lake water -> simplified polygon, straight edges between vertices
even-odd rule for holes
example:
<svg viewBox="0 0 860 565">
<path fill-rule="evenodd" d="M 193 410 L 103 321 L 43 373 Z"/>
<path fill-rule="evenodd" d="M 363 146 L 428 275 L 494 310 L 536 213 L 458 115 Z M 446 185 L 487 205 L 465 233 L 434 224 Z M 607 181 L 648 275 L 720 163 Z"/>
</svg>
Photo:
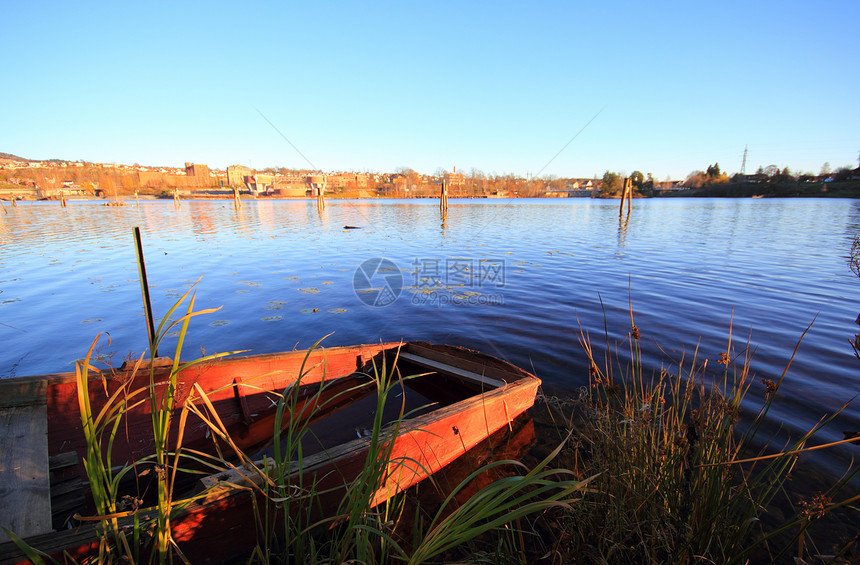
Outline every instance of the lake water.
<svg viewBox="0 0 860 565">
<path fill-rule="evenodd" d="M 695 350 L 714 367 L 728 343 L 730 322 L 737 345 L 749 339 L 756 351 L 752 365 L 757 377 L 750 393 L 752 405 L 761 398 L 760 378 L 777 380 L 803 330 L 815 320 L 792 365 L 770 422 L 791 431 L 805 430 L 860 392 L 860 364 L 847 341 L 859 330 L 854 321 L 860 311 L 860 281 L 848 269 L 846 258 L 860 226 L 860 201 L 835 199 L 638 199 L 628 222 L 618 222 L 618 201 L 579 199 L 513 200 L 452 200 L 446 222 L 441 219 L 437 200 L 331 200 L 321 213 L 313 201 L 246 201 L 238 211 L 230 201 L 146 202 L 110 208 L 96 203 L 23 203 L 0 212 L 0 377 L 70 371 L 100 331 L 111 335 L 100 351 L 116 363 L 145 351 L 147 341 L 132 229 L 140 226 L 155 315 L 159 317 L 196 282 L 197 308 L 221 308 L 218 312 L 193 319 L 183 358 L 221 351 L 246 350 L 262 353 L 308 347 L 327 334 L 324 345 L 419 339 L 467 346 L 504 358 L 539 375 L 549 393 L 575 389 L 587 383 L 588 367 L 578 341 L 580 325 L 599 350 L 604 345 L 604 323 L 614 344 L 630 331 L 628 301 L 632 304 L 648 366 L 657 368 Z M 851 405 L 821 437 L 840 440 L 842 430 L 860 430 L 860 408 Z M 159 353 L 172 355 L 173 345 L 168 338 Z"/>
</svg>

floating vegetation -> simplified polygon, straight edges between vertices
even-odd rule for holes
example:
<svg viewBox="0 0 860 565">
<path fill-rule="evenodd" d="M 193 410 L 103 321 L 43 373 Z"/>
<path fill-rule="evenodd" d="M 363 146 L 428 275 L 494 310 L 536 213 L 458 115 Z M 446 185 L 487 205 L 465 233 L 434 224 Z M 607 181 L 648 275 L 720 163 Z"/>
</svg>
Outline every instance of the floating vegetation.
<svg viewBox="0 0 860 565">
<path fill-rule="evenodd" d="M 250 281 L 240 281 L 240 284 L 244 284 L 251 287 L 257 287 L 262 286 L 261 283 L 254 282 Z"/>
<path fill-rule="evenodd" d="M 316 294 L 320 292 L 316 287 L 304 287 L 306 288 L 302 288 L 296 289 L 299 291 L 308 294 Z"/>
<path fill-rule="evenodd" d="M 328 285 L 333 284 L 333 281 L 322 281 L 321 284 L 324 285 Z"/>
<path fill-rule="evenodd" d="M 312 308 L 314 309 L 303 309 L 299 312 L 307 314 L 318 313 L 320 309 L 316 308 Z"/>
<path fill-rule="evenodd" d="M 265 309 L 270 310 L 279 310 L 287 303 L 284 301 L 270 301 L 266 307 L 265 308 Z"/>
<path fill-rule="evenodd" d="M 229 320 L 215 320 L 208 325 L 211 327 L 216 327 L 225 326 L 229 324 Z"/>
<path fill-rule="evenodd" d="M 102 318 L 87 318 L 80 323 L 85 324 L 90 324 L 99 322 L 103 321 Z"/>
<path fill-rule="evenodd" d="M 15 298 L 11 299 L 5 300 L 1 303 L 6 304 L 22 301 L 21 300 L 20 298 L 19 298 Z"/>
<path fill-rule="evenodd" d="M 277 315 L 273 316 L 272 316 L 261 318 L 261 321 L 267 322 L 271 322 L 280 321 L 283 319 L 283 316 Z"/>
<path fill-rule="evenodd" d="M 334 308 L 327 310 L 328 313 L 337 314 L 343 313 L 347 312 L 347 309 L 343 308 Z"/>
</svg>

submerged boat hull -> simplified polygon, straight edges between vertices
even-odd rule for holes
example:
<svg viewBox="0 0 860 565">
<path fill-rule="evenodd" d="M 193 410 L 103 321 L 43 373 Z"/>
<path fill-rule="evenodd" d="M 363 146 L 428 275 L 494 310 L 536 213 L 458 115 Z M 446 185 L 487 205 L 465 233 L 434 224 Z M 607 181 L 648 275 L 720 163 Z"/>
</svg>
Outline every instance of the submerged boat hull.
<svg viewBox="0 0 860 565">
<path fill-rule="evenodd" d="M 196 386 L 205 392 L 237 446 L 249 454 L 272 443 L 275 405 L 279 394 L 302 374 L 301 385 L 309 388 L 340 379 L 362 379 L 375 368 L 396 363 L 401 374 L 427 373 L 414 383 L 437 391 L 425 392 L 428 398 L 455 394 L 435 408 L 402 422 L 389 440 L 390 454 L 382 483 L 371 499 L 374 506 L 440 470 L 532 406 L 540 380 L 505 361 L 461 348 L 415 343 L 335 348 L 218 360 L 192 367 L 178 374 L 175 402 L 178 411 Z M 261 483 L 264 477 L 250 472 L 224 471 L 198 481 L 202 497 L 186 506 L 172 521 L 172 536 L 185 555 L 194 563 L 215 562 L 246 553 L 257 543 L 253 498 L 262 496 L 251 483 Z M 0 384 L 7 392 L 19 391 L 37 405 L 43 393 L 48 414 L 47 451 L 55 462 L 62 460 L 66 463 L 50 471 L 54 485 L 81 485 L 85 448 L 73 374 L 11 380 Z M 290 480 L 313 484 L 323 493 L 317 502 L 318 515 L 335 513 L 346 487 L 367 466 L 372 437 L 357 437 L 304 457 L 301 470 L 295 470 Z M 123 439 L 115 444 L 113 461 L 136 461 L 152 453 L 151 416 L 147 402 L 128 415 Z M 65 551 L 78 559 L 92 553 L 99 546 L 92 529 L 37 534 L 26 539 L 32 546 L 55 556 Z M 141 379 L 129 388 L 149 387 L 149 372 L 125 370 L 90 379 L 90 398 L 97 413 L 105 397 L 130 379 Z M 214 445 L 207 424 L 191 417 L 184 433 L 183 446 L 203 450 Z M 52 494 L 55 528 L 60 517 L 55 511 L 60 505 L 65 513 L 81 511 L 81 491 L 68 488 L 66 494 Z M 9 543 L 0 545 L 0 563 L 18 563 L 21 557 Z M 361 395 L 351 392 L 337 398 L 332 410 L 340 410 Z M 170 369 L 156 368 L 156 390 L 162 390 Z M 309 409 L 317 397 L 309 395 Z M 74 492 L 74 504 L 67 493 Z M 244 483 L 248 488 L 235 488 Z"/>
</svg>

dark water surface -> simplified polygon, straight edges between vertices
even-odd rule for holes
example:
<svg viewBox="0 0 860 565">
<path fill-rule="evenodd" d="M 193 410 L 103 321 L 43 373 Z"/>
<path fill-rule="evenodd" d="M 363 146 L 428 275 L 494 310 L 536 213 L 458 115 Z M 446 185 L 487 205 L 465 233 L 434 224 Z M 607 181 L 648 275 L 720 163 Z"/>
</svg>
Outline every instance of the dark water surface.
<svg viewBox="0 0 860 565">
<path fill-rule="evenodd" d="M 726 351 L 732 317 L 735 342 L 750 341 L 756 351 L 752 366 L 758 378 L 750 392 L 752 406 L 761 396 L 760 378 L 777 379 L 804 329 L 815 320 L 792 366 L 770 422 L 793 431 L 806 429 L 860 392 L 860 364 L 848 344 L 860 306 L 860 283 L 845 263 L 854 236 L 860 229 L 860 201 L 836 199 L 661 199 L 636 201 L 629 223 L 618 223 L 618 202 L 581 199 L 451 200 L 447 221 L 442 221 L 436 200 L 331 201 L 321 214 L 313 201 L 255 201 L 237 211 L 229 201 L 155 202 L 109 208 L 93 203 L 4 205 L 0 228 L 0 378 L 70 370 L 99 332 L 109 332 L 114 363 L 146 349 L 146 332 L 132 234 L 134 225 L 141 228 L 156 318 L 161 315 L 202 276 L 196 287 L 198 308 L 222 307 L 218 312 L 193 320 L 182 357 L 239 349 L 262 353 L 307 347 L 328 333 L 327 346 L 416 338 L 467 346 L 501 357 L 535 372 L 550 392 L 575 389 L 586 384 L 588 367 L 578 342 L 579 324 L 598 346 L 604 342 L 604 314 L 612 342 L 621 341 L 630 329 L 628 299 L 632 302 L 648 365 L 657 368 L 695 350 L 715 368 L 721 351 Z M 860 409 L 851 405 L 822 439 L 841 439 L 842 430 L 860 430 Z M 363 261 L 386 257 L 395 268 L 373 273 L 373 260 L 355 277 Z M 175 338 L 161 348 L 160 354 L 172 354 Z"/>
</svg>

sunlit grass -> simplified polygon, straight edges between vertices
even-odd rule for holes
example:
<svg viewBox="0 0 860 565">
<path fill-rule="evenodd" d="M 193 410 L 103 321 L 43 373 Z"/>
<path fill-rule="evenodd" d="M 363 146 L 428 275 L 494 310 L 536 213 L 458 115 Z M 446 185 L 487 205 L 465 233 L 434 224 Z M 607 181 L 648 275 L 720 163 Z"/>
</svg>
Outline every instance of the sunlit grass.
<svg viewBox="0 0 860 565">
<path fill-rule="evenodd" d="M 774 381 L 763 379 L 765 399 L 756 416 L 741 422 L 741 406 L 755 380 L 750 368 L 752 356 L 748 343 L 736 351 L 731 337 L 715 368 L 695 352 L 691 357 L 652 372 L 644 366 L 639 345 L 640 330 L 634 325 L 632 311 L 624 355 L 607 343 L 604 359 L 598 359 L 589 337 L 581 331 L 579 340 L 590 364 L 589 389 L 577 406 L 578 416 L 566 422 L 574 435 L 564 460 L 578 478 L 591 477 L 585 498 L 559 519 L 564 525 L 564 540 L 556 540 L 557 552 L 584 563 L 736 563 L 781 561 L 792 555 L 803 562 L 816 552 L 807 535 L 810 524 L 832 510 L 851 504 L 858 497 L 848 497 L 833 503 L 842 487 L 859 471 L 855 468 L 810 504 L 776 525 L 769 515 L 776 505 L 792 503 L 787 481 L 810 441 L 842 408 L 787 445 L 772 446 L 760 436 L 763 424 L 798 349 L 788 359 L 784 373 Z"/>
</svg>

